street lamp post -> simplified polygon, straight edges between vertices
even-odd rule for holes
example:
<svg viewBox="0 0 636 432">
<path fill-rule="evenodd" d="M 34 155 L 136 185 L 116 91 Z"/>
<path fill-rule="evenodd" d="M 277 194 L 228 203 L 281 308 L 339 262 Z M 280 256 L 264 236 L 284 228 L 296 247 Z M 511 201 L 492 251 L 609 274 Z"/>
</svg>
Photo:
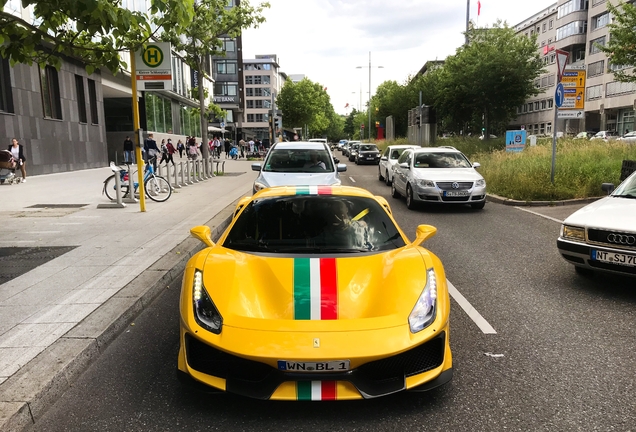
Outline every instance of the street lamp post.
<svg viewBox="0 0 636 432">
<path fill-rule="evenodd" d="M 370 105 L 371 91 L 371 71 L 372 67 L 371 62 L 371 52 L 369 52 L 369 63 L 368 67 L 369 71 L 369 86 L 368 107 L 368 137 L 370 143 L 371 141 L 371 109 Z M 364 68 L 367 66 L 358 66 L 355 68 L 360 69 Z M 375 66 L 378 68 L 383 68 L 383 66 Z"/>
</svg>

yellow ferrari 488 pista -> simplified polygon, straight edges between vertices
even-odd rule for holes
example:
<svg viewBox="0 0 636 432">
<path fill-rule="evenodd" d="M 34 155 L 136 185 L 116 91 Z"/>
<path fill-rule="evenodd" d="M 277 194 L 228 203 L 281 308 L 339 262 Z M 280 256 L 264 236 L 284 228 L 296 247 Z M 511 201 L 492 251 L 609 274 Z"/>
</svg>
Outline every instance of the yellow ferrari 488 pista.
<svg viewBox="0 0 636 432">
<path fill-rule="evenodd" d="M 437 232 L 433 226 L 420 225 L 412 243 L 396 224 L 386 200 L 363 189 L 339 186 L 270 187 L 240 201 L 229 226 L 216 243 L 211 240 L 209 227 L 201 226 L 191 229 L 192 234 L 208 246 L 192 257 L 186 266 L 180 300 L 180 345 L 178 367 L 180 378 L 213 389 L 260 399 L 283 400 L 346 400 L 378 397 L 405 390 L 425 391 L 446 383 L 452 378 L 452 358 L 449 342 L 449 298 L 444 270 L 440 259 L 419 244 Z"/>
</svg>

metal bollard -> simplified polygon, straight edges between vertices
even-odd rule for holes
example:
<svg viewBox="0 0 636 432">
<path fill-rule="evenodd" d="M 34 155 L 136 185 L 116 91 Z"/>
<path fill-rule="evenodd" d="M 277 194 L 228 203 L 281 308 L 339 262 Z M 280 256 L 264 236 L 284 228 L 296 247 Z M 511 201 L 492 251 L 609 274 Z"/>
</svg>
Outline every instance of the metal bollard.
<svg viewBox="0 0 636 432">
<path fill-rule="evenodd" d="M 181 185 L 183 186 L 187 186 L 188 184 L 185 180 L 184 165 L 182 161 L 180 162 L 179 162 L 181 181 Z"/>
<path fill-rule="evenodd" d="M 192 182 L 194 183 L 198 183 L 196 168 L 197 168 L 197 161 L 193 160 L 192 163 Z"/>
<path fill-rule="evenodd" d="M 180 188 L 181 186 L 178 181 L 177 169 L 176 165 L 173 165 L 173 180 L 174 178 L 173 187 L 176 188 Z"/>
<path fill-rule="evenodd" d="M 134 181 L 130 164 L 127 165 L 128 175 L 128 191 L 129 191 L 127 196 L 123 198 L 123 202 L 128 203 L 136 203 L 139 201 L 135 196 Z"/>
</svg>

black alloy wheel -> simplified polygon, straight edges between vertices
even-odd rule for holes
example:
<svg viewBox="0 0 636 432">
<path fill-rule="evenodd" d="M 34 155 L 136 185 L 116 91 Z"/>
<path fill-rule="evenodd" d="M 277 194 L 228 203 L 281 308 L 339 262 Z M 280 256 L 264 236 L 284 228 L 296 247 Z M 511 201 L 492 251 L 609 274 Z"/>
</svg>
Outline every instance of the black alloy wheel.
<svg viewBox="0 0 636 432">
<path fill-rule="evenodd" d="M 394 184 L 392 184 L 391 187 L 391 195 L 392 197 L 397 199 L 401 197 L 400 193 L 397 191 Z"/>
<path fill-rule="evenodd" d="M 388 169 L 387 169 L 385 173 L 385 183 L 387 186 L 391 186 L 392 182 L 389 176 Z"/>
<path fill-rule="evenodd" d="M 411 210 L 413 210 L 417 208 L 417 204 L 413 196 L 413 192 L 412 188 L 410 184 L 407 184 L 406 191 L 406 200 L 407 208 Z"/>
<path fill-rule="evenodd" d="M 384 181 L 385 179 L 386 178 L 382 176 L 381 168 L 382 167 L 378 166 L 378 180 L 380 181 Z"/>
</svg>

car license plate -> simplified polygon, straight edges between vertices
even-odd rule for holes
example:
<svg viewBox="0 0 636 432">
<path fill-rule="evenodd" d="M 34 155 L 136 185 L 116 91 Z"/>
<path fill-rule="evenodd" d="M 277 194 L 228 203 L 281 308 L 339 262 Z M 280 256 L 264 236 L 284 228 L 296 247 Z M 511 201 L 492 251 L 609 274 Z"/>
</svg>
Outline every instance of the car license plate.
<svg viewBox="0 0 636 432">
<path fill-rule="evenodd" d="M 299 362 L 279 360 L 278 363 L 278 369 L 282 371 L 293 372 L 309 372 L 313 373 L 318 372 L 343 372 L 349 370 L 349 360 L 344 360 L 320 362 Z"/>
<path fill-rule="evenodd" d="M 462 197 L 467 196 L 469 195 L 469 191 L 465 191 L 463 190 L 461 191 L 444 191 L 443 196 L 448 197 Z"/>
<path fill-rule="evenodd" d="M 632 255 L 620 253 L 592 250 L 591 255 L 592 260 L 595 260 L 601 262 L 634 267 L 636 267 L 636 255 Z"/>
<path fill-rule="evenodd" d="M 372 157 L 368 157 L 365 159 L 369 160 L 373 160 L 376 158 Z"/>
</svg>

